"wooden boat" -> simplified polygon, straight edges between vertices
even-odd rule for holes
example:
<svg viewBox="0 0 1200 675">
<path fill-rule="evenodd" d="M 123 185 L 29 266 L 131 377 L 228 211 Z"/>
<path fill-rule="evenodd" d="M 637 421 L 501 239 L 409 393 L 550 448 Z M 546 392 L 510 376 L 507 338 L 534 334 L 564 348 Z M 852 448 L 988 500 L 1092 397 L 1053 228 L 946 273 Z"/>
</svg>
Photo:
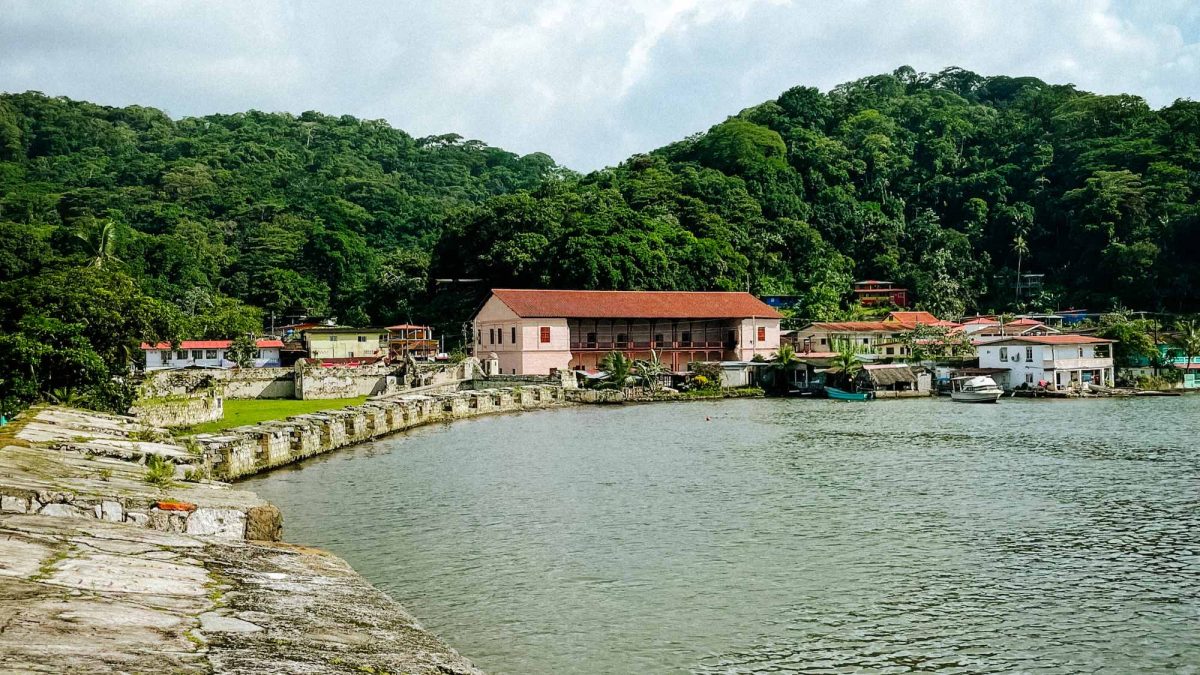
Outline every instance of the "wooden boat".
<svg viewBox="0 0 1200 675">
<path fill-rule="evenodd" d="M 852 401 L 865 401 L 871 398 L 871 392 L 850 392 L 825 385 L 824 389 L 829 399 Z"/>
<path fill-rule="evenodd" d="M 996 403 L 1000 399 L 1004 392 L 991 377 L 983 376 L 953 378 L 951 382 L 951 397 L 953 401 L 973 403 Z"/>
</svg>

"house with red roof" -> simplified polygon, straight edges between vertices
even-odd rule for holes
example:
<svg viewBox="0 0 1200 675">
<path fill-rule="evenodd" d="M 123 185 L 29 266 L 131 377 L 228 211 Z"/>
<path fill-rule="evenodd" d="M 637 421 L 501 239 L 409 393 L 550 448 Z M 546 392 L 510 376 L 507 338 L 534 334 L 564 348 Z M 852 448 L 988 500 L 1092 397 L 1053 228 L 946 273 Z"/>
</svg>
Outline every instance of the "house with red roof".
<svg viewBox="0 0 1200 675">
<path fill-rule="evenodd" d="M 1112 383 L 1115 375 L 1112 354 L 1112 340 L 1077 334 L 1053 334 L 1045 335 L 984 336 L 974 339 L 980 368 L 1006 369 L 1009 373 L 995 377 L 997 383 L 1006 389 L 1023 387 L 1053 386 L 1058 389 L 1079 388 L 1086 384 L 1108 385 Z"/>
<path fill-rule="evenodd" d="M 836 342 L 845 341 L 855 346 L 859 351 L 883 357 L 908 357 L 908 349 L 899 342 L 902 334 L 923 326 L 941 327 L 956 330 L 962 329 L 960 324 L 939 319 L 927 311 L 892 311 L 883 320 L 869 321 L 815 322 L 798 331 L 796 336 L 797 352 L 813 351 L 818 352 L 830 351 Z"/>
<path fill-rule="evenodd" d="M 141 348 L 145 355 L 145 367 L 147 371 L 154 370 L 195 367 L 216 368 L 233 368 L 237 365 L 227 354 L 234 340 L 184 340 L 175 348 L 168 342 L 161 342 L 156 344 L 142 343 Z M 252 367 L 274 367 L 280 365 L 280 353 L 283 343 L 277 339 L 260 339 L 255 342 L 257 350 L 254 356 Z"/>
<path fill-rule="evenodd" d="M 758 355 L 768 358 L 779 349 L 780 313 L 748 293 L 726 292 L 532 290 L 494 289 L 473 318 L 474 354 L 483 361 L 496 363 L 501 374 L 546 374 L 571 369 L 595 370 L 605 355 L 616 350 L 634 359 L 649 358 L 654 351 L 668 368 L 678 373 L 694 361 L 747 361 Z"/>
</svg>

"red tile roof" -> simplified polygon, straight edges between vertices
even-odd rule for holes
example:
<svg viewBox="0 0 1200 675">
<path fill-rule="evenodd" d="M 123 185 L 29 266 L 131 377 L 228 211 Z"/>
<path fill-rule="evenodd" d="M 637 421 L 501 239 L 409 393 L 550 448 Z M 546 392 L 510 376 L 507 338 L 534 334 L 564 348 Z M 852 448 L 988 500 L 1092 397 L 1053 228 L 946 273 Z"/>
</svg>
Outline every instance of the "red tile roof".
<svg viewBox="0 0 1200 675">
<path fill-rule="evenodd" d="M 185 340 L 180 343 L 179 349 L 228 349 L 232 344 L 233 340 Z M 282 341 L 275 339 L 260 339 L 256 341 L 256 347 L 261 348 L 278 348 L 283 347 Z M 172 348 L 170 342 L 160 342 L 153 346 L 148 343 L 141 343 L 141 350 L 168 350 Z"/>
<path fill-rule="evenodd" d="M 1074 334 L 1064 334 L 1062 335 L 1039 335 L 1017 336 L 996 336 L 975 341 L 976 344 L 996 344 L 1009 341 L 1048 345 L 1098 344 L 1115 342 L 1114 340 Z"/>
<path fill-rule="evenodd" d="M 538 290 L 493 289 L 492 294 L 519 316 L 525 318 L 559 318 L 706 319 L 781 318 L 780 313 L 748 293 L 732 292 L 622 291 Z"/>
</svg>

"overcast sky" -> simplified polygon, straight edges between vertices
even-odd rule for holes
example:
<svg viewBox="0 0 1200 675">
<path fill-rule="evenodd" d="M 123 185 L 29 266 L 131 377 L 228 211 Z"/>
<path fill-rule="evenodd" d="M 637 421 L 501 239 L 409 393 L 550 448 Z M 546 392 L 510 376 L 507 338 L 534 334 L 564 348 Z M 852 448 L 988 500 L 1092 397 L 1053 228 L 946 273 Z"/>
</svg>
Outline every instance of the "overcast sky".
<svg viewBox="0 0 1200 675">
<path fill-rule="evenodd" d="M 1136 92 L 1158 107 L 1180 98 L 1200 98 L 1200 0 L 1050 1 L 808 0 L 552 0 L 522 3 L 412 0 L 387 2 L 198 0 L 193 2 L 0 0 L 0 91 L 34 90 L 112 105 L 142 104 L 162 108 L 175 117 L 255 109 L 298 113 L 309 110 L 382 119 L 417 136 L 454 132 L 520 153 L 544 151 L 572 169 L 592 170 L 698 131 L 799 83 L 827 89 L 838 83 L 908 65 L 927 72 L 955 65 L 986 74 L 1031 75 L 1101 93 Z"/>
</svg>

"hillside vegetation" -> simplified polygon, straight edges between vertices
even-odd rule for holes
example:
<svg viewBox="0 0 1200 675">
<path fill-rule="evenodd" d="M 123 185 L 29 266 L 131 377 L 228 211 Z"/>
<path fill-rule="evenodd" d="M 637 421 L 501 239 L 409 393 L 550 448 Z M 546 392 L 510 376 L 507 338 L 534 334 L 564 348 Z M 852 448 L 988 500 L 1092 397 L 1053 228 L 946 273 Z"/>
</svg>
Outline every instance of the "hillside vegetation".
<svg viewBox="0 0 1200 675">
<path fill-rule="evenodd" d="M 692 137 L 589 175 L 575 175 L 541 154 L 522 156 L 452 135 L 416 139 L 379 121 L 305 113 L 299 116 L 253 112 L 176 120 L 150 107 L 111 108 L 33 93 L 0 95 L 0 295 L 0 406 L 8 411 L 41 397 L 119 408 L 129 391 L 110 376 L 124 373 L 141 340 L 229 336 L 262 329 L 265 316 L 334 315 L 343 323 L 432 322 L 454 337 L 483 291 L 492 286 L 655 289 L 733 289 L 800 296 L 794 313 L 803 318 L 830 318 L 848 311 L 851 280 L 872 276 L 912 287 L 921 307 L 949 317 L 973 310 L 1130 307 L 1150 310 L 1195 311 L 1200 280 L 1200 103 L 1184 100 L 1157 111 L 1133 95 L 1101 96 L 1031 78 L 983 77 L 957 68 L 926 75 L 905 68 L 821 91 L 799 86 Z M 1045 274 L 1046 286 L 1036 295 L 1017 299 L 1012 284 L 1018 272 Z M 436 278 L 478 278 L 482 283 L 438 286 Z"/>
</svg>

